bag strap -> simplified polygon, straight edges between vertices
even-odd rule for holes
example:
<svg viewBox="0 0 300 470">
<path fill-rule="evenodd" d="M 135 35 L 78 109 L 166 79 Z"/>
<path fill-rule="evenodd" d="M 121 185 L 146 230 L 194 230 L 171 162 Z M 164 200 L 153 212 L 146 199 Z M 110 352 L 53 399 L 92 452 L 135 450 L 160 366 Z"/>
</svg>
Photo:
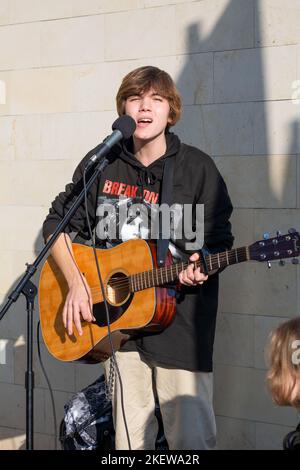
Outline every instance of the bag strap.
<svg viewBox="0 0 300 470">
<path fill-rule="evenodd" d="M 166 158 L 163 171 L 162 187 L 161 198 L 161 204 L 168 204 L 169 208 L 173 202 L 173 188 L 174 170 L 175 156 Z M 162 239 L 162 214 L 159 210 L 159 236 L 157 242 L 157 260 L 158 266 L 163 266 L 165 261 L 169 245 L 169 239 Z"/>
</svg>

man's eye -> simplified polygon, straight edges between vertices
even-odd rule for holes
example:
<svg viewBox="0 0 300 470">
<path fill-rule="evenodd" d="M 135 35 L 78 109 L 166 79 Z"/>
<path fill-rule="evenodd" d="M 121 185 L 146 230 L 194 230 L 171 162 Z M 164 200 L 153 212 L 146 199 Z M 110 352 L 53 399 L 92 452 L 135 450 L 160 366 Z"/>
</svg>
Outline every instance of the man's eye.
<svg viewBox="0 0 300 470">
<path fill-rule="evenodd" d="M 157 97 L 153 98 L 157 101 L 163 102 L 161 101 L 163 101 L 161 97 Z"/>
</svg>

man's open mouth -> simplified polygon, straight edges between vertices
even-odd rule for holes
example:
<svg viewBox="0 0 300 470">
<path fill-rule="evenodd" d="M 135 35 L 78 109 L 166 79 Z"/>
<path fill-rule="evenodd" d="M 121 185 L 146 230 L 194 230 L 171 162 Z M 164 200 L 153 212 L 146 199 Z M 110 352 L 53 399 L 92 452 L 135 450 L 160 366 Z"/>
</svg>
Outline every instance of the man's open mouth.
<svg viewBox="0 0 300 470">
<path fill-rule="evenodd" d="M 140 127 L 146 127 L 154 121 L 150 118 L 139 118 L 137 122 L 139 128 Z"/>
</svg>

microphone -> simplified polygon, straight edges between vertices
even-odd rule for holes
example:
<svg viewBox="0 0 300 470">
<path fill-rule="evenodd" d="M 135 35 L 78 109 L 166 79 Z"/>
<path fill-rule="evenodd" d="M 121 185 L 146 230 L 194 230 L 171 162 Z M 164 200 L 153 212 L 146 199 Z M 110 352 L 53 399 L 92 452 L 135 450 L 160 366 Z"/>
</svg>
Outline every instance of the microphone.
<svg viewBox="0 0 300 470">
<path fill-rule="evenodd" d="M 99 147 L 98 151 L 90 158 L 85 168 L 85 172 L 95 163 L 107 154 L 111 148 L 115 145 L 121 140 L 130 138 L 134 132 L 136 128 L 136 124 L 133 118 L 127 115 L 123 115 L 114 121 L 112 125 L 113 133 L 107 136 Z"/>
</svg>

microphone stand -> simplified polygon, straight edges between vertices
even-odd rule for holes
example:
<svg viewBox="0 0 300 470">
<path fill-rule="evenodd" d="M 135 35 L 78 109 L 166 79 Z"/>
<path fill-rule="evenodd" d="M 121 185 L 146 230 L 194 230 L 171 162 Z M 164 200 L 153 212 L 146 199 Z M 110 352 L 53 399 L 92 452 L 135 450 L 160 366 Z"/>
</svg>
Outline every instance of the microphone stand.
<svg viewBox="0 0 300 470">
<path fill-rule="evenodd" d="M 27 267 L 26 272 L 18 283 L 16 287 L 8 297 L 8 300 L 0 312 L 0 321 L 10 308 L 13 302 L 16 302 L 22 292 L 26 298 L 27 322 L 27 369 L 25 373 L 26 403 L 26 450 L 33 450 L 33 410 L 34 386 L 33 356 L 33 321 L 34 301 L 38 291 L 36 286 L 30 280 L 35 273 L 38 266 L 50 249 L 59 235 L 68 224 L 70 220 L 84 199 L 85 193 L 85 189 L 83 188 L 57 227 L 55 231 L 36 259 L 33 264 L 26 263 Z M 87 193 L 101 172 L 102 173 L 110 161 L 103 155 L 111 149 L 108 146 L 101 144 L 100 149 L 97 156 L 102 156 L 102 158 L 95 169 L 93 174 L 88 181 L 86 186 Z M 92 164 L 88 164 L 89 170 Z"/>
</svg>

